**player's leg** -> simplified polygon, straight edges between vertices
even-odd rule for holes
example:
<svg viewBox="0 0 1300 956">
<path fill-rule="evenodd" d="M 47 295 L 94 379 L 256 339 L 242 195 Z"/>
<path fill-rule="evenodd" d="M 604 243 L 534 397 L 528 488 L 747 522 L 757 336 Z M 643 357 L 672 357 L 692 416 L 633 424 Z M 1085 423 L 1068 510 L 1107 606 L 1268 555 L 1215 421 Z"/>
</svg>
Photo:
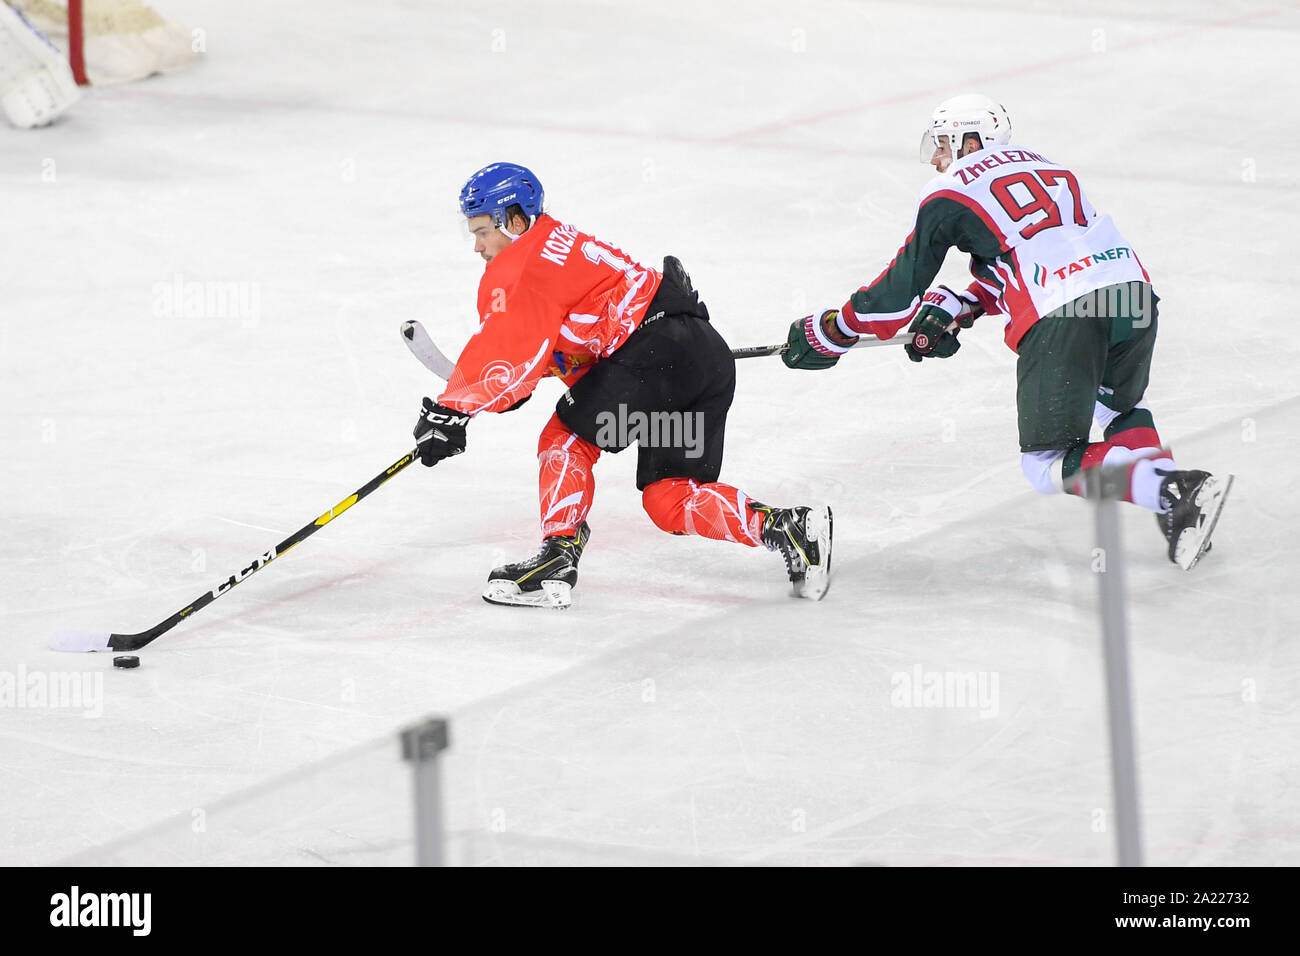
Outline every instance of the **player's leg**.
<svg viewBox="0 0 1300 956">
<path fill-rule="evenodd" d="M 656 526 L 667 533 L 679 535 L 697 535 L 714 539 L 736 542 L 752 547 L 762 546 L 763 513 L 753 508 L 754 503 L 743 491 L 720 482 L 701 482 L 688 478 L 663 478 L 645 487 L 642 494 L 643 507 Z"/>
<path fill-rule="evenodd" d="M 781 554 L 796 595 L 820 600 L 828 589 L 833 525 L 830 507 L 773 508 L 754 500 L 743 491 L 719 480 L 724 450 L 727 417 L 735 390 L 735 360 L 727 343 L 703 315 L 685 312 L 661 318 L 653 333 L 659 340 L 653 348 L 662 365 L 649 380 L 655 382 L 660 394 L 648 396 L 650 406 L 668 410 L 665 420 L 676 428 L 639 443 L 637 484 L 643 493 L 643 506 L 657 527 L 671 534 L 690 534 L 757 547 L 761 545 Z"/>
<path fill-rule="evenodd" d="M 689 340 L 702 338 L 702 331 L 716 333 L 704 322 L 699 330 L 686 327 L 696 319 L 674 317 L 660 320 L 674 326 L 672 352 L 683 354 L 692 353 L 691 345 L 708 350 L 691 354 L 692 372 L 675 364 L 662 370 L 664 389 L 654 400 L 656 404 L 672 404 L 674 396 L 696 390 L 691 380 L 715 383 L 704 393 L 680 403 L 683 407 L 659 413 L 664 426 L 640 442 L 638 450 L 637 488 L 642 491 L 644 509 L 656 526 L 669 534 L 695 535 L 757 547 L 761 545 L 764 514 L 751 506 L 755 504 L 742 490 L 719 481 L 725 442 L 726 419 L 734 393 L 734 360 L 726 349 L 726 361 L 719 360 L 715 342 Z"/>
<path fill-rule="evenodd" d="M 1111 288 L 1120 293 L 1111 314 L 1111 344 L 1099 399 L 1116 413 L 1106 426 L 1105 439 L 1110 448 L 1103 459 L 1105 464 L 1122 464 L 1130 460 L 1128 500 L 1155 513 L 1158 526 L 1166 540 L 1170 560 L 1190 570 L 1211 547 L 1210 538 L 1231 486 L 1232 475 L 1221 481 L 1206 471 L 1179 469 L 1168 449 L 1163 448 L 1152 415 L 1142 400 L 1148 384 L 1158 321 L 1158 298 L 1147 283 L 1132 283 Z"/>
<path fill-rule="evenodd" d="M 573 588 L 577 581 L 577 566 L 590 535 L 586 519 L 593 499 L 595 486 L 593 469 L 601 451 L 567 429 L 554 414 L 540 435 L 538 445 L 540 515 L 543 540 L 540 549 L 533 557 L 493 569 L 483 596 L 489 603 L 564 608 L 571 604 Z"/>
<path fill-rule="evenodd" d="M 642 491 L 644 509 L 656 526 L 669 534 L 694 535 L 756 547 L 763 545 L 764 511 L 742 490 L 718 480 L 723 459 L 727 416 L 734 394 L 735 368 L 730 351 L 711 325 L 687 316 L 662 319 L 670 346 L 659 345 L 656 350 L 689 356 L 685 364 L 675 362 L 661 370 L 662 392 L 653 399 L 656 405 L 678 404 L 682 407 L 668 411 L 667 423 L 679 422 L 676 435 L 665 429 L 641 442 L 638 451 L 637 488 Z M 676 404 L 673 398 L 697 392 L 701 383 L 707 383 L 702 392 Z"/>
<path fill-rule="evenodd" d="M 538 448 L 540 521 L 543 536 L 572 535 L 584 524 L 592 503 L 595 489 L 594 466 L 601 453 L 599 448 L 581 438 L 566 427 L 556 414 L 552 416 L 539 437 Z"/>
<path fill-rule="evenodd" d="M 543 430 L 538 443 L 540 521 L 543 537 L 539 551 L 532 558 L 493 569 L 483 596 L 491 604 L 563 608 L 571 605 L 579 561 L 592 532 L 586 520 L 595 493 L 594 465 L 603 450 L 616 453 L 628 444 L 616 426 L 629 398 L 642 386 L 640 372 L 613 361 L 612 357 L 598 362 L 558 401 L 556 411 Z M 628 341 L 633 341 L 640 333 L 639 329 Z"/>
<path fill-rule="evenodd" d="M 1064 467 L 1067 475 L 1095 465 L 1116 466 L 1129 465 L 1126 500 L 1157 513 L 1161 510 L 1162 473 L 1177 470 L 1169 451 L 1163 447 L 1151 412 L 1143 401 L 1149 378 L 1157 327 L 1156 298 L 1148 284 L 1139 282 L 1108 287 L 1093 294 L 1109 322 L 1108 353 L 1098 391 L 1096 420 L 1104 427 L 1103 440 L 1072 451 Z"/>
<path fill-rule="evenodd" d="M 1061 313 L 1044 316 L 1020 340 L 1017 367 L 1017 404 L 1022 470 L 1033 487 L 1044 495 L 1066 491 L 1069 477 L 1078 471 L 1089 443 L 1095 400 L 1105 367 L 1107 352 L 1107 332 L 1102 319 Z"/>
<path fill-rule="evenodd" d="M 808 585 L 807 568 L 811 562 L 814 577 L 829 570 L 830 524 L 829 508 L 811 515 L 812 509 L 772 509 L 753 501 L 741 490 L 719 481 L 727 416 L 734 392 L 736 363 L 726 342 L 708 321 L 708 314 L 678 262 L 665 260 L 664 280 L 647 313 L 651 316 L 614 354 L 598 362 L 559 402 L 556 412 L 565 426 L 598 449 L 617 453 L 632 444 L 639 445 L 637 481 L 647 512 L 658 527 L 673 534 L 692 534 L 754 546 L 762 544 L 786 554 L 802 546 L 804 564 L 791 579 L 810 596 L 825 594 L 825 587 Z"/>
<path fill-rule="evenodd" d="M 825 595 L 829 585 L 833 524 L 830 506 L 814 507 L 773 508 L 756 501 L 737 488 L 721 482 L 701 482 L 686 478 L 662 478 L 643 489 L 643 506 L 657 527 L 669 533 L 681 535 L 694 534 L 718 540 L 732 541 L 752 547 L 762 546 L 781 554 L 796 596 L 818 600 Z"/>
<path fill-rule="evenodd" d="M 1160 455 L 1160 442 L 1149 411 L 1139 404 L 1148 380 L 1155 326 L 1154 319 L 1137 328 L 1116 297 L 1104 289 L 1087 295 L 1040 319 L 1021 342 L 1017 375 L 1022 467 L 1038 491 L 1082 493 L 1075 479 L 1086 468 L 1132 463 L 1127 499 L 1155 509 L 1160 480 L 1150 481 L 1154 471 L 1150 457 Z M 1089 441 L 1093 414 L 1105 429 L 1102 442 Z M 1162 465 L 1173 466 L 1171 461 L 1161 458 Z"/>
<path fill-rule="evenodd" d="M 1155 297 L 1144 283 L 1140 290 L 1122 301 L 1140 304 L 1135 308 L 1097 312 L 1096 301 L 1104 301 L 1109 290 L 1099 290 L 1084 308 L 1076 302 L 1040 320 L 1021 341 L 1018 369 L 1018 402 L 1023 470 L 1035 488 L 1044 493 L 1067 491 L 1080 495 L 1083 489 L 1074 479 L 1087 467 L 1128 465 L 1125 499 L 1157 514 L 1169 543 L 1170 558 L 1186 569 L 1194 565 L 1206 547 L 1229 483 L 1217 488 L 1208 473 L 1179 471 L 1160 441 L 1151 413 L 1141 402 L 1147 385 L 1157 325 Z M 1087 404 L 1104 426 L 1103 441 L 1090 442 L 1082 408 Z"/>
</svg>

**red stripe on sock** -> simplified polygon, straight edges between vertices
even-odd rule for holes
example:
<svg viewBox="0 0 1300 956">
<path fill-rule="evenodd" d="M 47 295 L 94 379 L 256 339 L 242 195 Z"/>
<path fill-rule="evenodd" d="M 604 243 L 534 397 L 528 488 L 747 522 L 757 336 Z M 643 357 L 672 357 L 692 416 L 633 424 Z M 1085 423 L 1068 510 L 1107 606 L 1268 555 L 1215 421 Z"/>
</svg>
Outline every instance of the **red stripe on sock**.
<svg viewBox="0 0 1300 956">
<path fill-rule="evenodd" d="M 1088 445 L 1084 452 L 1081 463 L 1081 471 L 1101 465 L 1106 454 L 1113 446 L 1110 442 L 1101 442 L 1099 443 L 1092 443 Z"/>
<path fill-rule="evenodd" d="M 1127 502 L 1134 503 L 1133 490 L 1133 477 L 1138 463 L 1138 461 L 1131 462 L 1127 468 L 1126 481 L 1126 492 L 1123 500 Z"/>
<path fill-rule="evenodd" d="M 1160 439 L 1156 429 L 1147 427 L 1136 427 L 1126 429 L 1112 436 L 1107 442 L 1113 446 L 1123 447 L 1134 450 L 1160 447 Z"/>
</svg>

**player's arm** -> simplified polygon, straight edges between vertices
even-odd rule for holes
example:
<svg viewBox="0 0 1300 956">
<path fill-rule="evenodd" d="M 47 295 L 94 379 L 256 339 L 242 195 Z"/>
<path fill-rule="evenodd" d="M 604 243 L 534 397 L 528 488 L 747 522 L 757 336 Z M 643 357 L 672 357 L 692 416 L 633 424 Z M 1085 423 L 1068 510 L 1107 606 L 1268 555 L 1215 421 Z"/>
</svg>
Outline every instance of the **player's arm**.
<svg viewBox="0 0 1300 956">
<path fill-rule="evenodd" d="M 507 310 L 486 313 L 478 331 L 471 337 L 458 358 L 439 403 L 465 412 L 472 416 L 484 412 L 505 412 L 529 397 L 547 370 L 562 317 L 554 316 L 545 301 L 519 287 L 507 290 L 499 297 L 509 305 Z"/>
<path fill-rule="evenodd" d="M 970 284 L 961 296 L 978 304 L 978 318 L 984 315 L 998 315 L 1003 313 L 998 301 L 998 294 L 982 282 L 977 279 Z M 972 259 L 972 272 L 975 268 L 974 264 L 976 260 Z"/>
<path fill-rule="evenodd" d="M 960 329 L 970 328 L 978 317 L 985 313 L 980 301 L 969 289 L 959 292 L 942 283 L 927 291 L 922 298 L 921 305 L 908 328 L 913 338 L 904 346 L 910 360 L 920 362 L 926 357 L 950 358 L 961 347 L 956 335 Z"/>
<path fill-rule="evenodd" d="M 503 296 L 510 310 L 485 314 L 478 330 L 464 347 L 448 381 L 448 386 L 436 402 L 426 397 L 414 430 L 422 463 L 429 466 L 465 451 L 468 420 L 481 412 L 506 412 L 525 403 L 545 372 L 554 343 L 556 329 L 549 329 L 548 313 L 544 303 L 517 288 Z"/>
<path fill-rule="evenodd" d="M 945 285 L 939 285 L 927 291 L 918 310 L 909 327 L 912 338 L 905 348 L 910 360 L 919 362 L 928 357 L 948 358 L 961 347 L 956 334 L 961 330 L 971 327 L 976 320 L 986 314 L 1001 315 L 1000 288 L 989 281 L 994 275 L 990 265 L 1009 251 L 1005 239 L 986 212 L 964 196 L 958 204 L 962 207 L 951 217 L 949 228 L 954 246 L 971 255 L 971 272 L 975 279 L 966 289 L 959 291 Z"/>
<path fill-rule="evenodd" d="M 824 311 L 791 324 L 784 361 L 791 368 L 817 369 L 831 366 L 866 333 L 888 340 L 914 317 L 925 291 L 938 273 L 948 249 L 955 241 L 955 221 L 962 215 L 963 207 L 952 199 L 927 195 L 918 206 L 911 232 L 890 264 L 872 282 L 853 293 L 842 308 Z"/>
</svg>

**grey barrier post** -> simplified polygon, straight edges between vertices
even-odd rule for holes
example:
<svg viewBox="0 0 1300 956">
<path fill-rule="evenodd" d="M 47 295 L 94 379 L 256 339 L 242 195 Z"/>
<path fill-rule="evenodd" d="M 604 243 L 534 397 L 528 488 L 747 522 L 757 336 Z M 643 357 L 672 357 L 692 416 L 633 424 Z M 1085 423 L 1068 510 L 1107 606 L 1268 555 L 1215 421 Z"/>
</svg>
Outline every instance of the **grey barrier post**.
<svg viewBox="0 0 1300 956">
<path fill-rule="evenodd" d="M 403 758 L 413 764 L 415 815 L 416 866 L 444 866 L 442 806 L 439 754 L 449 746 L 448 722 L 442 718 L 430 718 L 418 724 L 409 727 L 400 732 Z"/>
<path fill-rule="evenodd" d="M 1087 496 L 1096 506 L 1096 533 L 1103 563 L 1099 570 L 1100 596 L 1115 826 L 1119 866 L 1142 866 L 1134 735 L 1128 667 L 1124 562 L 1117 503 L 1125 497 L 1128 485 L 1128 468 L 1121 466 L 1090 469 L 1085 476 Z"/>
</svg>

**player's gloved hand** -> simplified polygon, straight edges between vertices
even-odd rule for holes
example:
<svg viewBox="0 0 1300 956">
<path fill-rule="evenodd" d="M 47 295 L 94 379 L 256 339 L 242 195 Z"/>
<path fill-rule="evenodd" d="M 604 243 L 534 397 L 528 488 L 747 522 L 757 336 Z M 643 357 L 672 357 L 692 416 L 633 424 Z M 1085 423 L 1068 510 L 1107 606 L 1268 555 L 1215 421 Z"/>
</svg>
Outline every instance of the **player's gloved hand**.
<svg viewBox="0 0 1300 956">
<path fill-rule="evenodd" d="M 914 338 L 904 347 L 910 360 L 918 363 L 926 357 L 948 358 L 955 354 L 961 346 L 956 334 L 960 329 L 969 328 L 983 311 L 978 302 L 967 293 L 960 294 L 941 284 L 925 293 L 921 306 L 908 329 Z"/>
<path fill-rule="evenodd" d="M 828 368 L 836 364 L 842 354 L 850 349 L 859 339 L 857 335 L 847 336 L 838 327 L 838 310 L 832 308 L 793 322 L 789 330 L 786 349 L 781 355 L 784 364 L 791 368 L 818 370 Z"/>
<path fill-rule="evenodd" d="M 466 427 L 470 419 L 469 415 L 441 405 L 425 396 L 417 425 L 413 431 L 422 464 L 432 466 L 445 459 L 464 452 L 466 445 Z"/>
</svg>

